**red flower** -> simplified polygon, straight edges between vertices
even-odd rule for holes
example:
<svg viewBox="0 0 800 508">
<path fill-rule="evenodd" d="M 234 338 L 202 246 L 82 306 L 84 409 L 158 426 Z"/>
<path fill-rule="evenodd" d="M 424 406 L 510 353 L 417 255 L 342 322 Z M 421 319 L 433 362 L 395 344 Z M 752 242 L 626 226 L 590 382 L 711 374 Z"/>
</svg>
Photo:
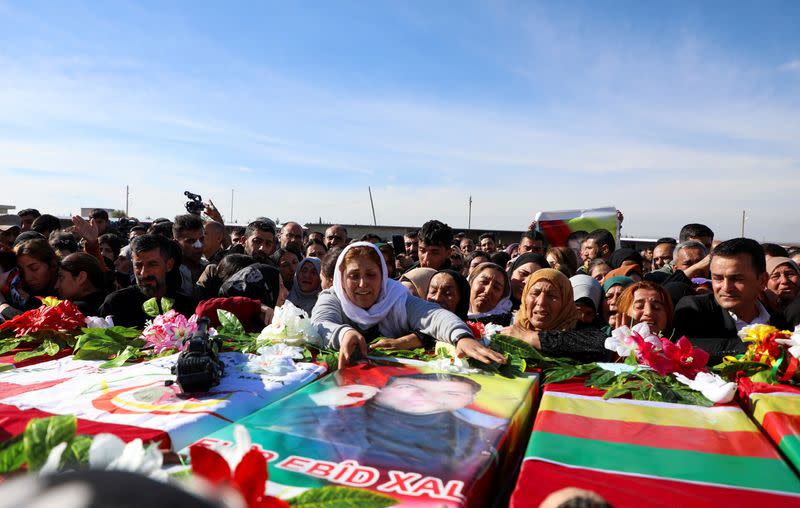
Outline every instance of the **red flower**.
<svg viewBox="0 0 800 508">
<path fill-rule="evenodd" d="M 776 339 L 781 338 L 788 338 L 788 335 L 776 330 L 775 332 L 769 335 L 759 344 L 757 344 L 754 348 L 755 357 L 759 362 L 765 353 L 768 357 L 768 362 L 771 366 L 774 362 L 774 361 L 781 357 L 783 352 L 780 344 L 776 342 Z"/>
<path fill-rule="evenodd" d="M 466 323 L 472 331 L 473 335 L 476 339 L 481 339 L 485 334 L 485 327 L 483 323 L 474 321 L 467 321 Z"/>
<path fill-rule="evenodd" d="M 664 356 L 663 351 L 651 342 L 645 340 L 637 334 L 633 334 L 632 338 L 637 343 L 638 351 L 637 355 L 640 362 L 650 367 L 661 375 L 666 375 L 672 373 L 672 363 L 668 358 Z"/>
<path fill-rule="evenodd" d="M 672 372 L 678 372 L 691 379 L 694 379 L 697 373 L 704 371 L 709 358 L 709 354 L 703 350 L 692 346 L 690 341 L 684 336 L 679 339 L 676 345 L 667 339 L 662 339 L 664 355 L 671 361 L 672 367 Z"/>
<path fill-rule="evenodd" d="M 22 337 L 43 330 L 52 330 L 69 331 L 77 329 L 85 325 L 85 317 L 73 303 L 67 300 L 58 302 L 55 306 L 44 305 L 19 315 L 10 320 L 0 324 L 0 330 L 14 330 L 16 337 Z"/>
<path fill-rule="evenodd" d="M 190 455 L 193 472 L 197 474 L 216 486 L 229 485 L 238 491 L 247 504 L 248 508 L 288 508 L 290 504 L 276 497 L 264 495 L 264 491 L 268 478 L 267 462 L 264 456 L 256 446 L 252 446 L 248 452 L 243 455 L 232 474 L 229 464 L 224 457 L 212 449 L 202 445 L 197 444 L 190 446 Z"/>
</svg>

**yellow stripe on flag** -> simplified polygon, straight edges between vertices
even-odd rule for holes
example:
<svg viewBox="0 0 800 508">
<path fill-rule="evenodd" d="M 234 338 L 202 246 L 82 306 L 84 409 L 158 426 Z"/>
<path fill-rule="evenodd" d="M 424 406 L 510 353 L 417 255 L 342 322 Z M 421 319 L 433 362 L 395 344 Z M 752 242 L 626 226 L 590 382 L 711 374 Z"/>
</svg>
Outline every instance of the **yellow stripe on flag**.
<svg viewBox="0 0 800 508">
<path fill-rule="evenodd" d="M 722 432 L 740 431 L 757 432 L 756 428 L 743 411 L 738 408 L 725 406 L 708 408 L 685 405 L 616 399 L 604 400 L 598 397 L 582 396 L 549 392 L 543 396 L 540 406 L 540 411 L 547 410 L 599 419 L 634 422 L 716 430 Z"/>
<path fill-rule="evenodd" d="M 751 402 L 754 406 L 754 416 L 757 421 L 763 421 L 764 415 L 768 412 L 777 412 L 796 416 L 800 416 L 800 395 L 793 393 L 765 393 L 763 394 L 755 393 L 750 395 Z"/>
</svg>

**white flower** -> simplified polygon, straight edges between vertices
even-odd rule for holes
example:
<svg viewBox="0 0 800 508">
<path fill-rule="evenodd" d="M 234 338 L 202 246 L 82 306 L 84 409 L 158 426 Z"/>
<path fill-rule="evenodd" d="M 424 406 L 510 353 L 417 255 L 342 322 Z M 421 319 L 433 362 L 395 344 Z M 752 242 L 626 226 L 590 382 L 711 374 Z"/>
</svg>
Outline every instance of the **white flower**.
<svg viewBox="0 0 800 508">
<path fill-rule="evenodd" d="M 112 316 L 108 316 L 104 318 L 95 316 L 85 317 L 86 328 L 110 328 L 114 326 L 114 324 Z"/>
<path fill-rule="evenodd" d="M 633 352 L 638 352 L 638 347 L 636 342 L 633 338 L 634 334 L 638 335 L 646 341 L 654 345 L 656 349 L 661 350 L 661 342 L 657 335 L 652 334 L 647 323 L 637 323 L 632 329 L 624 325 L 612 331 L 612 336 L 607 338 L 604 343 L 605 348 L 615 352 L 621 357 L 627 357 Z"/>
<path fill-rule="evenodd" d="M 155 443 L 144 448 L 142 440 L 138 438 L 126 444 L 118 437 L 112 434 L 101 433 L 95 436 L 89 449 L 89 463 L 91 469 L 127 471 L 141 474 L 160 481 L 166 481 L 167 473 L 162 469 L 163 456 Z"/>
<path fill-rule="evenodd" d="M 496 324 L 492 323 L 484 324 L 484 334 L 485 338 L 490 339 L 495 335 L 499 333 L 503 328 L 503 326 Z"/>
<path fill-rule="evenodd" d="M 800 358 L 800 325 L 796 326 L 792 335 L 787 339 L 776 339 L 776 342 L 784 345 L 789 346 L 788 350 L 791 355 L 796 358 Z"/>
<path fill-rule="evenodd" d="M 303 349 L 299 347 L 291 346 L 284 343 L 280 343 L 270 346 L 266 346 L 258 349 L 258 356 L 251 357 L 244 366 L 244 370 L 255 373 L 274 375 L 284 375 L 296 371 L 297 367 L 294 360 L 303 358 Z"/>
<path fill-rule="evenodd" d="M 636 366 L 623 363 L 611 363 L 597 362 L 596 365 L 601 368 L 608 371 L 614 372 L 617 376 L 623 373 L 627 373 L 637 371 L 646 370 L 650 370 L 650 368 L 644 365 L 638 365 Z"/>
<path fill-rule="evenodd" d="M 275 307 L 271 323 L 263 329 L 258 338 L 259 341 L 282 342 L 292 345 L 300 345 L 310 341 L 312 342 L 319 338 L 315 328 L 311 323 L 309 316 L 305 311 L 295 306 L 291 302 L 287 301 L 281 307 Z"/>
<path fill-rule="evenodd" d="M 464 359 L 456 357 L 444 357 L 436 360 L 428 361 L 427 365 L 436 370 L 453 373 L 468 374 L 477 373 L 481 370 L 469 367 L 468 361 Z"/>
<path fill-rule="evenodd" d="M 284 343 L 280 343 L 269 346 L 262 347 L 257 350 L 258 354 L 262 356 L 287 357 L 293 359 L 302 359 L 304 356 L 304 349 L 300 347 L 292 346 Z"/>
<path fill-rule="evenodd" d="M 52 474 L 58 472 L 62 455 L 67 446 L 67 442 L 62 442 L 52 448 L 47 458 L 45 463 L 37 473 L 40 475 Z"/>
<path fill-rule="evenodd" d="M 222 456 L 228 464 L 231 472 L 234 471 L 245 454 L 249 452 L 252 447 L 252 441 L 248 431 L 244 426 L 236 424 L 234 428 L 233 433 L 235 443 L 232 445 L 222 443 L 209 447 Z"/>
<path fill-rule="evenodd" d="M 674 374 L 677 380 L 692 389 L 701 392 L 703 396 L 715 403 L 726 403 L 733 400 L 737 386 L 735 382 L 727 382 L 718 375 L 712 373 L 698 372 L 694 380 L 691 380 L 685 376 L 679 373 Z"/>
</svg>

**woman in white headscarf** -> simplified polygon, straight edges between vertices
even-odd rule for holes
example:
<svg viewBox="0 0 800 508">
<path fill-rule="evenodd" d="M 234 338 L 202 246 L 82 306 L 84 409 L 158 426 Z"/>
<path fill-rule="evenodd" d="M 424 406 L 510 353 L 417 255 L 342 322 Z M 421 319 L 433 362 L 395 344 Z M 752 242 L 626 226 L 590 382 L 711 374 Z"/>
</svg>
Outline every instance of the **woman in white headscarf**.
<svg viewBox="0 0 800 508">
<path fill-rule="evenodd" d="M 414 331 L 419 331 L 441 341 L 449 342 L 455 345 L 459 356 L 468 356 L 486 363 L 493 361 L 505 363 L 504 356 L 480 344 L 473 336 L 468 326 L 454 314 L 435 304 L 413 296 L 402 284 L 389 278 L 383 257 L 377 247 L 368 242 L 356 242 L 346 247 L 338 259 L 334 273 L 333 287 L 320 293 L 311 318 L 326 346 L 340 350 L 339 366 L 343 367 L 353 359 L 357 349 L 364 359 L 367 355 L 367 341 L 379 337 L 399 337 Z"/>
</svg>

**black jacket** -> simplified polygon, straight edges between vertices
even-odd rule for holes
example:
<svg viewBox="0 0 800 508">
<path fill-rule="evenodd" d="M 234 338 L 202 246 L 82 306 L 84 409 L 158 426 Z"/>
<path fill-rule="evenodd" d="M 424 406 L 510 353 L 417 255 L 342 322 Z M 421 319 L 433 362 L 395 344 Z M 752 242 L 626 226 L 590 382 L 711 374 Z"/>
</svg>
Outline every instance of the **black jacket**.
<svg viewBox="0 0 800 508">
<path fill-rule="evenodd" d="M 100 316 L 105 317 L 111 315 L 115 325 L 130 327 L 143 328 L 146 320 L 149 318 L 145 313 L 142 306 L 149 298 L 140 291 L 138 287 L 134 285 L 114 292 L 108 295 L 99 310 Z M 196 303 L 185 296 L 178 294 L 173 294 L 166 297 L 174 299 L 174 310 L 188 317 L 194 313 Z"/>
<path fill-rule="evenodd" d="M 698 296 L 689 296 L 682 298 L 675 309 L 674 322 L 675 333 L 672 340 L 676 340 L 683 336 L 687 337 L 693 345 L 705 350 L 712 356 L 709 365 L 720 362 L 723 356 L 745 353 L 746 345 L 738 336 L 735 322 L 728 311 L 722 308 L 717 302 L 712 293 Z M 787 326 L 784 317 L 781 313 L 771 313 L 769 324 L 783 330 Z"/>
<path fill-rule="evenodd" d="M 785 316 L 789 330 L 793 330 L 797 325 L 800 325 L 800 298 L 797 298 L 785 308 Z"/>
</svg>

